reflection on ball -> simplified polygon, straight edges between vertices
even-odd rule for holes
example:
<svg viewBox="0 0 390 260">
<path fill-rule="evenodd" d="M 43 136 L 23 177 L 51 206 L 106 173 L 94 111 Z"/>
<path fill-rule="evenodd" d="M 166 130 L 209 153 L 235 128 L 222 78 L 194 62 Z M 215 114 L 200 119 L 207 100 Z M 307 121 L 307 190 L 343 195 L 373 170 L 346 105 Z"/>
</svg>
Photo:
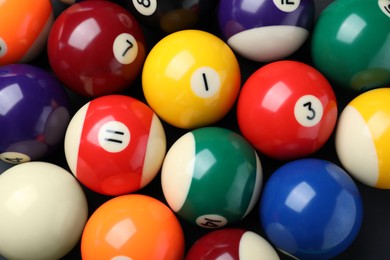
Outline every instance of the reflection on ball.
<svg viewBox="0 0 390 260">
<path fill-rule="evenodd" d="M 234 54 L 227 44 L 212 34 L 197 30 L 184 30 L 168 35 L 156 44 L 147 57 L 145 63 L 142 74 L 142 87 L 147 102 L 161 119 L 174 126 L 181 128 L 194 128 L 209 125 L 218 121 L 224 117 L 232 107 L 239 93 L 241 76 L 238 62 Z"/>
</svg>

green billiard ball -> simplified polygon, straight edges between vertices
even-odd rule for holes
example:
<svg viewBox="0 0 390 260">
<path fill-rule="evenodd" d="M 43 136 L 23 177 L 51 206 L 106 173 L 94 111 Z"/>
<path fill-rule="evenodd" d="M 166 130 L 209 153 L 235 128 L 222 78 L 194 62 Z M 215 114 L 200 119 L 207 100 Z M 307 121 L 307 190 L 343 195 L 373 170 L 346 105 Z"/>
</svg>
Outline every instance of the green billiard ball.
<svg viewBox="0 0 390 260">
<path fill-rule="evenodd" d="M 359 91 L 362 91 L 374 88 L 389 86 L 390 80 L 390 0 L 343 0 L 333 2 L 322 12 L 318 19 L 313 31 L 311 46 L 313 60 L 314 64 L 330 81 L 339 86 Z"/>
</svg>

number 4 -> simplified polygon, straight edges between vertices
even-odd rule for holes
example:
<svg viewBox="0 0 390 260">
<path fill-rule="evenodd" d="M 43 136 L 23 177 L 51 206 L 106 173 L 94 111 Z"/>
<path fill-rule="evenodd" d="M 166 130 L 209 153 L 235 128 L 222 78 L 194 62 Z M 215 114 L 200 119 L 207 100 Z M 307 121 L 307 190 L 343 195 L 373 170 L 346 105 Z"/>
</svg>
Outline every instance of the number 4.
<svg viewBox="0 0 390 260">
<path fill-rule="evenodd" d="M 390 3 L 389 5 L 384 7 L 384 8 L 390 15 Z"/>
</svg>

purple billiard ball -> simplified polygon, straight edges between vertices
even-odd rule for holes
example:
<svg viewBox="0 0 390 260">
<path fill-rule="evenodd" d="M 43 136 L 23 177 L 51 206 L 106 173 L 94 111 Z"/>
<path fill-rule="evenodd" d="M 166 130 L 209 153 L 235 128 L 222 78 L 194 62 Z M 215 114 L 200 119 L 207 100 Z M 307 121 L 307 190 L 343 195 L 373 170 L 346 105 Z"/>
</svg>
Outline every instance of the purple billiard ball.
<svg viewBox="0 0 390 260">
<path fill-rule="evenodd" d="M 66 128 L 70 120 L 70 112 L 69 101 L 66 93 L 59 81 L 47 71 L 32 65 L 24 64 L 12 64 L 0 67 L 0 159 L 7 162 L 16 164 L 34 160 L 40 159 L 56 150 L 63 140 Z"/>
<path fill-rule="evenodd" d="M 250 60 L 261 62 L 269 62 L 285 58 L 297 51 L 305 42 L 314 23 L 315 11 L 313 0 L 221 0 L 218 9 L 218 17 L 220 29 L 228 44 L 232 49 L 240 55 Z"/>
</svg>

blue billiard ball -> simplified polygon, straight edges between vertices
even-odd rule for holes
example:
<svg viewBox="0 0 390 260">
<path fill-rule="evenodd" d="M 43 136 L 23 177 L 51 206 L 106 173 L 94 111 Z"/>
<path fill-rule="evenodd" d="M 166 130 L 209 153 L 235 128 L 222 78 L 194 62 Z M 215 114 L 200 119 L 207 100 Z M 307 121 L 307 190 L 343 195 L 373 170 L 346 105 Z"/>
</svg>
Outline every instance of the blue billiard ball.
<svg viewBox="0 0 390 260">
<path fill-rule="evenodd" d="M 359 191 L 353 180 L 343 169 L 331 162 L 319 159 L 310 158 L 292 161 L 280 167 L 273 173 L 265 184 L 259 206 L 260 221 L 266 235 L 274 246 L 282 251 L 300 259 L 327 259 L 337 256 L 347 248 L 354 241 L 361 227 L 363 211 L 362 199 Z"/>
</svg>

